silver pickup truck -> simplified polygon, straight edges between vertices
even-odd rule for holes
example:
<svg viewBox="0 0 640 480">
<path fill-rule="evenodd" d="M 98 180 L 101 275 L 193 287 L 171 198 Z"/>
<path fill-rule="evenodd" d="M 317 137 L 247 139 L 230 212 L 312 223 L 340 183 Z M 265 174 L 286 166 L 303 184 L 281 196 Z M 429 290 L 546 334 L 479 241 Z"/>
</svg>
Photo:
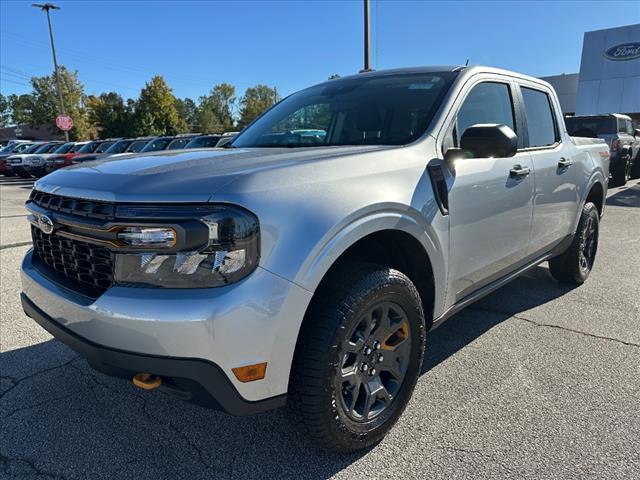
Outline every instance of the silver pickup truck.
<svg viewBox="0 0 640 480">
<path fill-rule="evenodd" d="M 427 333 L 456 312 L 542 262 L 549 261 L 551 275 L 558 281 L 579 284 L 587 280 L 595 259 L 607 185 L 609 147 L 601 140 L 568 137 L 554 90 L 541 80 L 494 68 L 436 67 L 363 73 L 322 83 L 287 97 L 258 118 L 223 149 L 157 152 L 71 166 L 38 180 L 28 202 L 34 244 L 22 263 L 22 301 L 25 312 L 56 337 L 80 353 L 96 370 L 130 379 L 140 388 L 160 390 L 240 416 L 287 405 L 306 433 L 327 447 L 347 452 L 378 442 L 400 417 L 409 400 L 421 369 Z"/>
</svg>

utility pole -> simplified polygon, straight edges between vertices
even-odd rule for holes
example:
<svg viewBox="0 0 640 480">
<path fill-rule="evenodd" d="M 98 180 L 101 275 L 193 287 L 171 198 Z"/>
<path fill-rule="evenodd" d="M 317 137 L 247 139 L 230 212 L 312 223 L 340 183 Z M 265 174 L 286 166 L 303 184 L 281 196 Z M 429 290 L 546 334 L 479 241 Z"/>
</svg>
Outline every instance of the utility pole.
<svg viewBox="0 0 640 480">
<path fill-rule="evenodd" d="M 364 65 L 363 72 L 370 71 L 370 23 L 370 0 L 364 0 Z"/>
<path fill-rule="evenodd" d="M 54 71 L 57 87 L 59 100 L 60 114 L 65 115 L 65 111 L 62 91 L 58 69 L 55 47 L 50 17 L 50 10 L 60 9 L 61 8 L 50 3 L 44 4 L 32 4 L 32 6 L 40 9 L 46 13 L 51 44 L 54 67 Z M 66 141 L 69 141 L 68 131 L 64 131 Z"/>
</svg>

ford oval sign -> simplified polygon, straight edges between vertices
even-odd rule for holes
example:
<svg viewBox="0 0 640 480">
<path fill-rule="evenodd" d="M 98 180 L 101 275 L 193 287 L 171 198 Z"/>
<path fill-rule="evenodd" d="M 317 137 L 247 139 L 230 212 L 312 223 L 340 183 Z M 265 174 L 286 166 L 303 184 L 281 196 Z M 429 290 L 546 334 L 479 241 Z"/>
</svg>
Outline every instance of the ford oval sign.
<svg viewBox="0 0 640 480">
<path fill-rule="evenodd" d="M 40 215 L 38 218 L 38 225 L 41 230 L 42 231 L 46 234 L 51 234 L 55 228 L 54 223 L 52 219 L 45 215 Z"/>
<path fill-rule="evenodd" d="M 640 58 L 640 42 L 632 42 L 628 43 L 617 45 L 610 48 L 605 51 L 605 57 L 611 60 L 620 61 L 630 60 Z"/>
</svg>

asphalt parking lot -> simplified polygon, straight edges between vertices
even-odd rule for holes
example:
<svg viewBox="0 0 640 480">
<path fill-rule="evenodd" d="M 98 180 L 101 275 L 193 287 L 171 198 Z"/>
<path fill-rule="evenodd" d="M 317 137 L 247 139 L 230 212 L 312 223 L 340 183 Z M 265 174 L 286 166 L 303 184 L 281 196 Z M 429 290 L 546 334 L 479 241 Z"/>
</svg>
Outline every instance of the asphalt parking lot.
<svg viewBox="0 0 640 480">
<path fill-rule="evenodd" d="M 609 191 L 607 210 L 601 226 L 599 253 L 592 275 L 585 285 L 572 289 L 553 282 L 545 264 L 455 316 L 430 336 L 424 370 L 410 404 L 397 426 L 382 443 L 368 451 L 344 456 L 319 450 L 290 426 L 282 410 L 240 419 L 184 403 L 158 392 L 144 392 L 125 382 L 92 371 L 84 361 L 24 315 L 19 304 L 19 264 L 30 243 L 24 203 L 33 181 L 0 177 L 1 362 L 0 434 L 1 476 L 5 478 L 114 479 L 214 479 L 290 478 L 301 479 L 350 478 L 506 478 L 617 479 L 640 478 L 640 180 Z"/>
</svg>

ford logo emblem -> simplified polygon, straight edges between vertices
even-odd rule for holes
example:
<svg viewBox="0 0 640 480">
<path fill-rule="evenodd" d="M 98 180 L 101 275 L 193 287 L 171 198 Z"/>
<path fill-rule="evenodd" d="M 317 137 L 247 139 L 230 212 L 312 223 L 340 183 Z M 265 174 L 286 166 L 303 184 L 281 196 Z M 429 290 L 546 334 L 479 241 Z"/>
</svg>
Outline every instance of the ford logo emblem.
<svg viewBox="0 0 640 480">
<path fill-rule="evenodd" d="M 605 57 L 611 60 L 619 61 L 630 60 L 640 58 L 640 42 L 632 42 L 628 43 L 617 45 L 610 48 L 605 51 Z"/>
<path fill-rule="evenodd" d="M 52 219 L 45 215 L 40 215 L 38 218 L 38 225 L 42 232 L 46 234 L 51 234 L 54 230 L 54 223 Z"/>
</svg>

